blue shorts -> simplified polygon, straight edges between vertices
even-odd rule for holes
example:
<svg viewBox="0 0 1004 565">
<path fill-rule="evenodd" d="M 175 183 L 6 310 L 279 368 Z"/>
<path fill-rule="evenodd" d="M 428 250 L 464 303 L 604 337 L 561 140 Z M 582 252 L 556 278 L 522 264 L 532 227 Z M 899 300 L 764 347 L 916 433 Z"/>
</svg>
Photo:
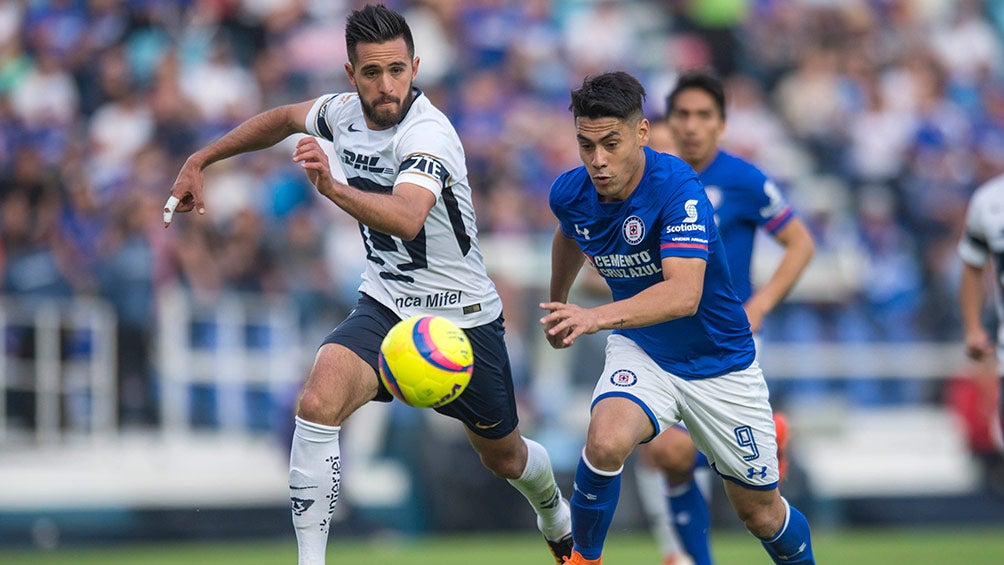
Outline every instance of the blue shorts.
<svg viewBox="0 0 1004 565">
<path fill-rule="evenodd" d="M 464 330 L 472 344 L 474 356 L 474 365 L 470 383 L 458 398 L 442 407 L 434 408 L 437 412 L 461 421 L 476 435 L 490 439 L 500 439 L 516 429 L 518 420 L 510 363 L 505 343 L 503 318 L 501 316 L 491 323 Z M 384 337 L 400 319 L 393 311 L 367 295 L 362 294 L 350 315 L 324 339 L 322 344 L 333 343 L 346 347 L 370 365 L 377 375 L 379 347 Z M 377 378 L 379 387 L 374 401 L 389 402 L 394 398 Z"/>
</svg>

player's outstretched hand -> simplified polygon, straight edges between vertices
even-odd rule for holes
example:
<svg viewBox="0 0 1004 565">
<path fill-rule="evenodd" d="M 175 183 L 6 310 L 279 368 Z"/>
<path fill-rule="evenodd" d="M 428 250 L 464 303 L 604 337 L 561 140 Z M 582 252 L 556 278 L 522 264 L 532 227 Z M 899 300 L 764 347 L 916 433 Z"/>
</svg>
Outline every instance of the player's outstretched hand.
<svg viewBox="0 0 1004 565">
<path fill-rule="evenodd" d="M 321 194 L 327 196 L 333 185 L 328 156 L 324 151 L 315 137 L 308 136 L 299 140 L 293 155 L 293 161 L 299 163 L 306 173 L 308 178 Z"/>
<path fill-rule="evenodd" d="M 163 209 L 163 219 L 165 228 L 171 224 L 174 213 L 185 213 L 196 209 L 200 215 L 205 213 L 205 207 L 202 195 L 203 179 L 202 170 L 200 166 L 187 160 L 178 175 L 171 189 L 171 193 Z"/>
<path fill-rule="evenodd" d="M 595 333 L 601 329 L 595 314 L 592 310 L 573 304 L 558 302 L 540 303 L 540 308 L 551 312 L 539 320 L 544 327 L 547 338 L 552 347 L 558 349 L 571 346 L 580 335 Z"/>
</svg>

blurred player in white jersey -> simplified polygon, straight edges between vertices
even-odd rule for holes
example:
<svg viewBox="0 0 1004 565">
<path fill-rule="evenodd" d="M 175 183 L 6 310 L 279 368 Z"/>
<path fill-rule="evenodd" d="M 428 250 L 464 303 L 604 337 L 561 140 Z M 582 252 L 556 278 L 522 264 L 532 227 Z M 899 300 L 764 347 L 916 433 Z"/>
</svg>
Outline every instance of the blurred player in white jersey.
<svg viewBox="0 0 1004 565">
<path fill-rule="evenodd" d="M 392 397 L 378 380 L 377 361 L 381 340 L 397 321 L 416 314 L 437 314 L 465 329 L 474 349 L 475 361 L 471 384 L 457 400 L 435 410 L 463 423 L 469 440 L 487 468 L 522 492 L 536 512 L 537 523 L 557 564 L 571 553 L 570 512 L 557 486 L 546 449 L 520 435 L 508 353 L 505 347 L 501 300 L 486 271 L 479 246 L 463 147 L 451 123 L 413 83 L 419 67 L 410 30 L 405 18 L 381 5 L 368 5 L 350 15 L 345 26 L 348 61 L 344 68 L 355 92 L 329 94 L 297 104 L 278 107 L 255 116 L 189 157 L 173 186 L 163 214 L 167 226 L 176 212 L 204 212 L 202 171 L 217 160 L 271 146 L 296 133 L 311 134 L 299 141 L 293 157 L 320 193 L 359 222 L 368 260 L 355 310 L 323 340 L 297 404 L 290 460 L 289 487 L 300 565 L 324 564 L 330 522 L 340 491 L 339 427 L 354 411 L 371 400 L 389 402 Z M 329 162 L 316 137 L 332 141 L 348 182 L 344 184 L 332 178 Z"/>
<path fill-rule="evenodd" d="M 963 263 L 959 288 L 959 300 L 967 355 L 978 362 L 991 361 L 996 353 L 998 372 L 1001 376 L 1001 390 L 1004 391 L 1004 376 L 1001 372 L 1000 361 L 1004 352 L 1004 175 L 994 178 L 979 187 L 971 197 L 966 218 L 965 232 L 959 244 L 958 249 Z M 984 302 L 986 283 L 985 273 L 987 265 L 992 265 L 994 272 L 993 283 L 998 324 L 998 329 L 995 346 L 982 322 L 981 314 Z M 1004 422 L 1004 394 L 999 394 L 998 424 Z M 999 431 L 1004 435 L 1004 428 Z"/>
</svg>

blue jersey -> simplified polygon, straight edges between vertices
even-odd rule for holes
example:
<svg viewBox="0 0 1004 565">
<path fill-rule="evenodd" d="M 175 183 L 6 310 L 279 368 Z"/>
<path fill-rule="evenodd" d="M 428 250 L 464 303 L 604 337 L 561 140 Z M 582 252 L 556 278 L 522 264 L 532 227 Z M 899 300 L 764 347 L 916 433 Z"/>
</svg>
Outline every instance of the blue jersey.
<svg viewBox="0 0 1004 565">
<path fill-rule="evenodd" d="M 747 317 L 731 283 L 722 242 L 713 218 L 714 211 L 694 170 L 679 158 L 657 152 L 645 147 L 645 172 L 638 186 L 626 200 L 621 202 L 601 202 L 585 167 L 579 167 L 560 176 L 551 187 L 550 204 L 564 234 L 574 239 L 610 287 L 614 300 L 626 299 L 663 280 L 661 259 L 672 256 L 701 258 L 707 261 L 702 298 L 695 315 L 645 327 L 614 330 L 635 342 L 666 371 L 690 379 L 714 377 L 746 368 L 754 361 L 755 351 Z"/>
<path fill-rule="evenodd" d="M 734 286 L 739 298 L 744 302 L 752 295 L 751 262 L 756 228 L 761 227 L 773 235 L 788 223 L 793 217 L 793 212 L 776 185 L 755 166 L 746 160 L 720 150 L 715 158 L 699 176 L 714 207 L 716 223 L 723 239 Z"/>
</svg>

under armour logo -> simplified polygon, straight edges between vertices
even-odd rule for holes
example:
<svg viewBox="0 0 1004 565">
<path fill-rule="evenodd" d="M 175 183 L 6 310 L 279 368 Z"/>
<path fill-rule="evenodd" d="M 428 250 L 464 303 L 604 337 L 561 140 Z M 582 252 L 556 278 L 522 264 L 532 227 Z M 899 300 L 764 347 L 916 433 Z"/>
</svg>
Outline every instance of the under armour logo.
<svg viewBox="0 0 1004 565">
<path fill-rule="evenodd" d="M 747 478 L 752 479 L 755 475 L 759 474 L 761 478 L 766 478 L 767 467 L 762 465 L 761 470 L 757 471 L 754 467 L 749 467 L 747 471 Z"/>
<path fill-rule="evenodd" d="M 294 497 L 291 497 L 292 509 L 293 514 L 297 516 L 301 516 L 306 511 L 314 504 L 315 500 L 311 499 L 302 499 Z"/>
<path fill-rule="evenodd" d="M 589 228 L 580 228 L 578 224 L 575 224 L 575 232 L 586 240 L 590 240 L 589 232 Z"/>
<path fill-rule="evenodd" d="M 593 494 L 586 493 L 578 487 L 577 483 L 573 482 L 573 489 L 578 492 L 588 500 L 593 501 L 597 500 L 597 495 Z"/>
<path fill-rule="evenodd" d="M 778 558 L 784 561 L 789 561 L 803 553 L 807 546 L 807 545 L 804 541 L 798 548 L 796 552 L 790 555 L 778 555 Z"/>
</svg>

